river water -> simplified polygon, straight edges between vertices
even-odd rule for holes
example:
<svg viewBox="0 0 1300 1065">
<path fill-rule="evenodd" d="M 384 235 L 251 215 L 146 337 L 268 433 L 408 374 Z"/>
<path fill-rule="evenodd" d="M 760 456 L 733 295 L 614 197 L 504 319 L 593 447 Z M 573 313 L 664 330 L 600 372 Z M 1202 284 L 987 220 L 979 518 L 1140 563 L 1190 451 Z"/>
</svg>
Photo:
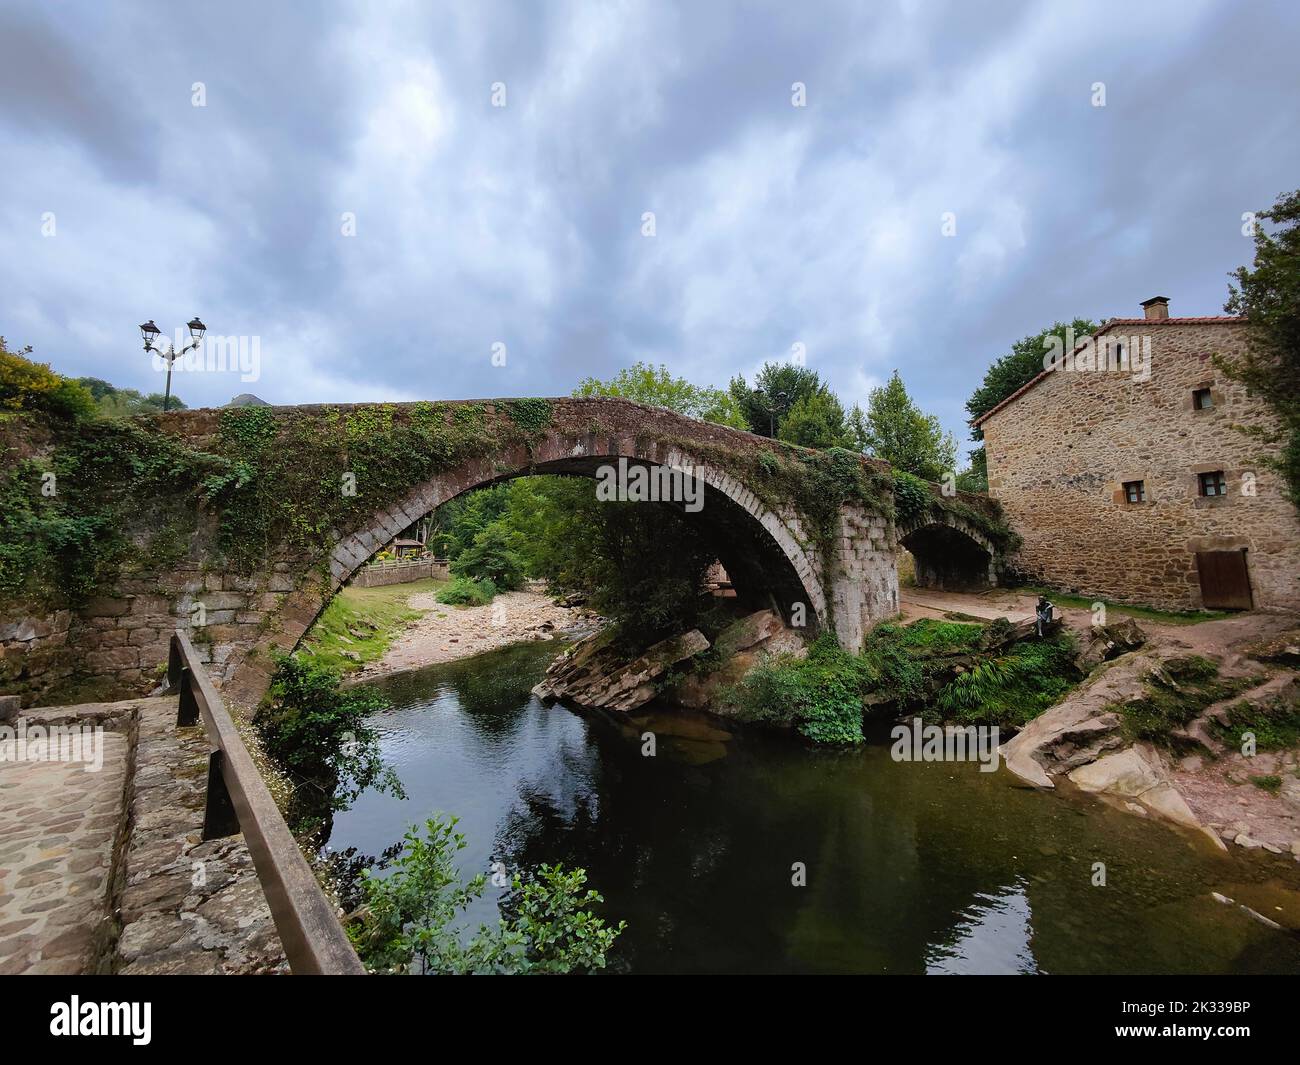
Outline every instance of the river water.
<svg viewBox="0 0 1300 1065">
<path fill-rule="evenodd" d="M 367 794 L 336 820 L 330 846 L 377 854 L 436 810 L 456 814 L 470 844 L 460 855 L 467 875 L 502 861 L 510 871 L 556 861 L 582 866 L 605 899 L 604 916 L 629 923 L 608 959 L 615 972 L 1106 973 L 1300 973 L 1300 933 L 1268 927 L 1240 906 L 1214 900 L 1216 891 L 1292 929 L 1300 927 L 1300 866 L 1275 856 L 1241 852 L 1221 857 L 1195 839 L 1084 797 L 1058 797 L 1021 786 L 1004 770 L 982 774 L 974 763 L 895 763 L 886 732 L 855 751 L 814 749 L 788 736 L 731 728 L 709 716 L 660 711 L 621 717 L 540 704 L 529 692 L 558 647 L 534 642 L 378 681 L 395 708 L 372 719 L 409 798 Z M 472 924 L 496 919 L 492 888 L 467 915 Z M 641 735 L 649 730 L 657 736 L 657 755 L 643 757 Z M 791 884 L 796 862 L 806 868 L 806 887 Z M 1105 886 L 1095 886 L 1096 863 L 1104 863 Z"/>
</svg>

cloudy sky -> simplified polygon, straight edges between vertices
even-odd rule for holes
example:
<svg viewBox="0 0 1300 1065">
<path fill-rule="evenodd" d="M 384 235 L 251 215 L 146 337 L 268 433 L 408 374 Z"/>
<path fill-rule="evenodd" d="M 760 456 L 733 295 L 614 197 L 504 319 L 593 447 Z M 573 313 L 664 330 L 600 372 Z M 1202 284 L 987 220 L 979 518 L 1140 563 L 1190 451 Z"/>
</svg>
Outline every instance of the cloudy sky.
<svg viewBox="0 0 1300 1065">
<path fill-rule="evenodd" d="M 608 376 L 638 359 L 658 362 L 700 384 L 721 384 L 803 344 L 807 362 L 852 403 L 897 367 L 919 402 L 964 436 L 963 403 L 991 361 L 1019 337 L 1060 319 L 1138 315 L 1140 299 L 1168 294 L 1173 315 L 1221 313 L 1228 270 L 1250 258 L 1241 217 L 1300 184 L 1300 6 L 1290 2 L 1052 3 L 470 3 L 2 2 L 0 20 L 0 333 L 60 370 L 155 392 L 163 383 L 140 348 L 137 323 L 153 317 L 167 333 L 198 313 L 214 334 L 259 338 L 260 379 L 246 384 L 237 372 L 189 374 L 174 386 L 190 405 L 219 404 L 246 390 L 275 403 L 567 394 L 584 375 Z"/>
</svg>

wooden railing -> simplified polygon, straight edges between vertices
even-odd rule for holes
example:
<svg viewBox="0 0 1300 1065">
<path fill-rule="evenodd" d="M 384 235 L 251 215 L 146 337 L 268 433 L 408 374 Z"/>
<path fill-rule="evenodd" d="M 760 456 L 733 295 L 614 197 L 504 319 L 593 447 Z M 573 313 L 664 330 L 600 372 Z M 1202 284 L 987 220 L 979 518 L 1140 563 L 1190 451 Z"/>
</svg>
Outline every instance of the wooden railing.
<svg viewBox="0 0 1300 1065">
<path fill-rule="evenodd" d="M 290 967 L 295 974 L 361 974 L 365 971 L 243 742 L 224 703 L 202 665 L 187 635 L 179 630 L 172 637 L 168 669 L 169 686 L 179 695 L 178 727 L 202 724 L 213 749 L 210 754 L 204 829 L 204 840 L 242 832 L 268 903 Z"/>
</svg>

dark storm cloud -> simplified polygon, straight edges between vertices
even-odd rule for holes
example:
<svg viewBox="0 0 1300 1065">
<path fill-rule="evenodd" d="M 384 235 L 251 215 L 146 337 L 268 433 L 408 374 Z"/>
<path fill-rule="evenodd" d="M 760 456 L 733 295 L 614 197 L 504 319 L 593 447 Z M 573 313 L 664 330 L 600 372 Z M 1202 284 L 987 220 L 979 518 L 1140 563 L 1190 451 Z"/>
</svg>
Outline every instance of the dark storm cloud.
<svg viewBox="0 0 1300 1065">
<path fill-rule="evenodd" d="M 30 5 L 0 12 L 0 236 L 0 332 L 66 371 L 157 388 L 133 330 L 147 316 L 170 328 L 199 311 L 217 333 L 261 337 L 262 380 L 196 374 L 176 385 L 189 402 L 218 402 L 250 389 L 275 402 L 567 393 L 580 378 L 649 358 L 702 383 L 721 383 L 803 343 L 810 361 L 852 402 L 897 366 L 920 401 L 959 431 L 964 401 L 990 359 L 1054 319 L 1134 314 L 1140 298 L 1167 293 L 1177 314 L 1217 313 L 1227 271 L 1250 255 L 1239 217 L 1298 184 L 1296 17 L 1289 5 L 1182 3 L 1163 5 L 408 4 Z M 807 107 L 791 107 L 791 83 L 807 85 Z M 208 106 L 191 106 L 192 83 L 204 82 Z M 1092 83 L 1106 83 L 1106 107 L 1091 106 Z M 505 83 L 507 107 L 490 106 L 494 82 Z M 940 235 L 943 212 L 956 215 L 957 236 Z M 656 236 L 641 236 L 643 212 L 655 212 Z M 504 369 L 490 360 L 496 342 L 509 351 Z M 356 236 L 341 235 L 344 213 L 356 217 Z M 40 234 L 47 212 L 57 220 L 57 236 Z"/>
</svg>

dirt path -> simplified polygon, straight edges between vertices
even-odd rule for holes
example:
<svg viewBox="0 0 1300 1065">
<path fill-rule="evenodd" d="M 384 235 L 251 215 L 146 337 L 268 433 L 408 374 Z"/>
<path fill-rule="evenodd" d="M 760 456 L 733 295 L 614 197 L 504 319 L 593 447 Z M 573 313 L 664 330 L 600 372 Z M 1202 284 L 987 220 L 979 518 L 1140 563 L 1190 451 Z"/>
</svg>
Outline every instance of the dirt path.
<svg viewBox="0 0 1300 1065">
<path fill-rule="evenodd" d="M 587 631 L 593 627 L 593 616 L 587 610 L 556 605 L 549 596 L 536 591 L 516 591 L 498 594 L 490 605 L 458 607 L 438 603 L 433 593 L 415 594 L 409 600 L 411 608 L 428 612 L 402 633 L 379 661 L 370 663 L 351 675 L 350 680 L 365 679 L 467 657 L 514 643 L 531 640 L 548 640 L 572 631 Z"/>
<path fill-rule="evenodd" d="M 1243 646 L 1265 639 L 1295 626 L 1297 619 L 1284 615 L 1248 612 L 1219 619 L 1180 624 L 1138 616 L 1134 619 L 1149 636 L 1167 639 L 1190 653 L 1220 656 L 1233 655 Z M 942 618 L 955 613 L 986 620 L 1004 617 L 1014 623 L 1034 617 L 1037 595 L 1012 589 L 995 588 L 979 592 L 952 592 L 906 587 L 900 589 L 900 607 L 904 620 L 909 622 L 923 617 Z M 1057 604 L 1056 613 L 1068 627 L 1080 635 L 1086 635 L 1093 624 L 1093 614 L 1088 608 Z M 1112 606 L 1110 622 L 1125 615 L 1122 608 Z"/>
</svg>

